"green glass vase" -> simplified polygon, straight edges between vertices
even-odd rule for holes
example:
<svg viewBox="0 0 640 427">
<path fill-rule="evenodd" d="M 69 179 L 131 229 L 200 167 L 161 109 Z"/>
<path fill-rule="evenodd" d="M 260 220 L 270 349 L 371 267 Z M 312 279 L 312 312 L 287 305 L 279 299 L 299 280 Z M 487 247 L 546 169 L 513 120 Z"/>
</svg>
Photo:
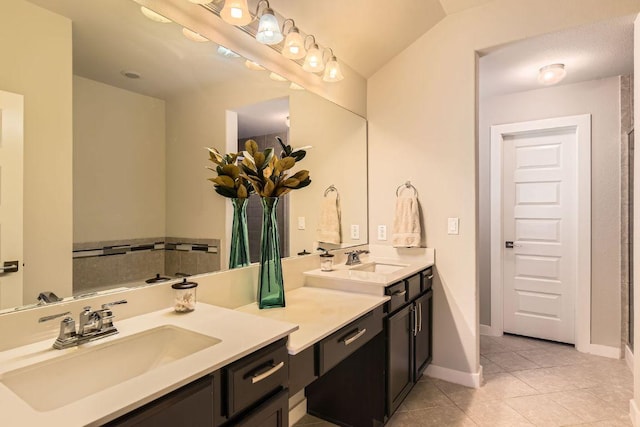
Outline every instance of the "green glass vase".
<svg viewBox="0 0 640 427">
<path fill-rule="evenodd" d="M 260 273 L 257 300 L 260 309 L 280 307 L 285 307 L 285 298 L 282 269 L 278 228 L 277 221 L 277 212 L 276 208 L 279 200 L 277 197 L 262 197 L 261 201 L 263 209 L 263 216 L 261 240 L 261 252 Z"/>
<path fill-rule="evenodd" d="M 233 218 L 231 239 L 229 263 L 229 268 L 232 269 L 240 267 L 248 266 L 250 262 L 246 209 L 248 202 L 248 198 L 231 198 L 233 209 Z"/>
</svg>

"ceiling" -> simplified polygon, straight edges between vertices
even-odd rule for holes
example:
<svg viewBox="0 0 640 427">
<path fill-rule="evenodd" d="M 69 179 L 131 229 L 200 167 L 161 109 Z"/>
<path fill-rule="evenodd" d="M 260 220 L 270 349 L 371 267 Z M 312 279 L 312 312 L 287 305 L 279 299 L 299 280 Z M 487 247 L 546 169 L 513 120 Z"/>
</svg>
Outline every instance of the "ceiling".
<svg viewBox="0 0 640 427">
<path fill-rule="evenodd" d="M 479 62 L 479 93 L 481 98 L 542 88 L 537 80 L 538 70 L 543 66 L 556 63 L 564 64 L 568 76 L 558 85 L 562 85 L 633 73 L 633 24 L 634 16 L 629 16 L 528 39 L 510 44 L 494 50 L 482 57 Z"/>
</svg>

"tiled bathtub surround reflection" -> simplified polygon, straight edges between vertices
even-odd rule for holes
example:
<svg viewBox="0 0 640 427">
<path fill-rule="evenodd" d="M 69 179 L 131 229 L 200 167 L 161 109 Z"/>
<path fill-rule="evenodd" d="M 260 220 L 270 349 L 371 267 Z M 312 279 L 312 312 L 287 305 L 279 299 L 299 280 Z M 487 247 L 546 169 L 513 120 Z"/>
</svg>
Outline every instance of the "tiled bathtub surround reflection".
<svg viewBox="0 0 640 427">
<path fill-rule="evenodd" d="M 633 396 L 633 377 L 624 360 L 611 359 L 579 353 L 571 346 L 533 339 L 507 335 L 502 337 L 481 336 L 480 343 L 481 362 L 484 373 L 484 383 L 478 390 L 426 377 L 417 384 L 388 423 L 387 427 L 460 426 L 514 427 L 523 426 L 552 427 L 556 426 L 607 427 L 621 427 L 632 426 L 629 416 L 629 401 Z M 296 426 L 315 427 L 325 427 L 334 425 L 306 415 Z"/>
<path fill-rule="evenodd" d="M 119 284 L 129 284 L 133 282 L 142 282 L 159 274 L 172 278 L 181 275 L 191 275 L 220 270 L 219 239 L 192 239 L 168 237 L 82 243 L 74 244 L 73 275 L 73 290 L 75 295 L 114 287 Z"/>
</svg>

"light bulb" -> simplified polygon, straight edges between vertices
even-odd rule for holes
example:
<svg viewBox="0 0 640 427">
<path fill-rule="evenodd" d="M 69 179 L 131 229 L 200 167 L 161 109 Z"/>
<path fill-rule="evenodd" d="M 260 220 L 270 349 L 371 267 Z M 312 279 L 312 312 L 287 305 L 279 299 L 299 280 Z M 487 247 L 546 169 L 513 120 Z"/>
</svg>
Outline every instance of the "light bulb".
<svg viewBox="0 0 640 427">
<path fill-rule="evenodd" d="M 557 63 L 545 66 L 540 68 L 538 78 L 539 83 L 546 85 L 550 85 L 558 83 L 565 78 L 566 74 L 566 70 L 564 64 Z"/>
</svg>

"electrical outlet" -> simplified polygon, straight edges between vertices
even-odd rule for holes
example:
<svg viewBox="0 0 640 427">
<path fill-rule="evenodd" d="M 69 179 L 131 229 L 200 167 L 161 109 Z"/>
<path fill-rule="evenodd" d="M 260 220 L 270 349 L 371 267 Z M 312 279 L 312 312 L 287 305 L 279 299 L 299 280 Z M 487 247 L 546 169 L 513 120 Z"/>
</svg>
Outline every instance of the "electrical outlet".
<svg viewBox="0 0 640 427">
<path fill-rule="evenodd" d="M 455 217 L 456 218 L 448 218 L 448 234 L 453 235 L 458 235 L 459 233 L 459 218 Z"/>
<path fill-rule="evenodd" d="M 381 241 L 386 241 L 387 239 L 387 230 L 386 225 L 378 225 L 377 232 L 378 230 L 378 240 Z"/>
<path fill-rule="evenodd" d="M 306 226 L 306 224 L 305 217 L 298 217 L 298 230 L 305 230 Z"/>
<path fill-rule="evenodd" d="M 357 224 L 352 224 L 351 227 L 351 239 L 355 240 L 359 240 L 360 238 L 360 234 L 359 225 Z"/>
</svg>

